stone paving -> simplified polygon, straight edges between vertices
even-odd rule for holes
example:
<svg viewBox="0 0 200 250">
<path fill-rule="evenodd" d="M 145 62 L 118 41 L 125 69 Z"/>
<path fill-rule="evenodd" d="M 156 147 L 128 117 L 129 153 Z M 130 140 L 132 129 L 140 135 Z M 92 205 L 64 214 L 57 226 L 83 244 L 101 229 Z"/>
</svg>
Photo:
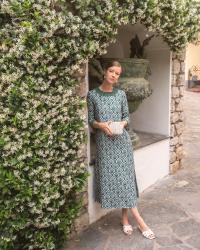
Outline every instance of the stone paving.
<svg viewBox="0 0 200 250">
<path fill-rule="evenodd" d="M 129 210 L 129 222 L 134 226 L 134 232 L 130 237 L 123 234 L 120 224 L 121 216 L 121 209 L 117 209 L 102 218 L 98 221 L 92 224 L 85 230 L 67 243 L 62 250 L 189 250 L 196 249 L 200 250 L 200 93 L 191 92 L 185 91 L 184 100 L 185 125 L 184 136 L 184 141 L 185 157 L 183 163 L 183 168 L 176 174 L 167 177 L 158 182 L 141 194 L 138 207 L 141 214 L 146 221 L 156 234 L 157 238 L 154 240 L 145 239 L 138 230 Z"/>
</svg>

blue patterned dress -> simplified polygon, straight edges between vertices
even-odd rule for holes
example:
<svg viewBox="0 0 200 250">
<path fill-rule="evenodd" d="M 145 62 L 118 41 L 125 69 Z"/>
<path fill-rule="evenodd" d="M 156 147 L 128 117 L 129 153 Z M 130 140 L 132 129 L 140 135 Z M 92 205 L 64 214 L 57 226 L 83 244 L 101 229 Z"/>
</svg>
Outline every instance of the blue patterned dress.
<svg viewBox="0 0 200 250">
<path fill-rule="evenodd" d="M 135 172 L 132 142 L 125 126 L 123 133 L 124 134 L 109 136 L 100 129 L 95 129 L 96 151 L 96 157 L 94 173 L 95 181 L 94 191 L 95 195 L 95 201 L 100 203 L 102 208 L 128 208 L 135 207 L 137 203 L 137 199 L 139 195 Z M 88 122 L 91 126 L 94 120 L 104 122 L 109 120 L 118 121 L 126 120 L 129 125 L 129 113 L 127 99 L 125 92 L 122 90 L 114 87 L 112 92 L 105 92 L 97 88 L 90 90 L 87 95 L 88 115 Z"/>
</svg>

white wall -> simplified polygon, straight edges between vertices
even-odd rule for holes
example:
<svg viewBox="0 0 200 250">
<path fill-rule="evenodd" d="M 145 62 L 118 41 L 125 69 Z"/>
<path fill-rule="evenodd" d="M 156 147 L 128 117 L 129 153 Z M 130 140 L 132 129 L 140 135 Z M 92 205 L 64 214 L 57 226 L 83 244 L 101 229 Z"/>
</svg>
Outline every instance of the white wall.
<svg viewBox="0 0 200 250">
<path fill-rule="evenodd" d="M 159 142 L 154 143 L 148 146 L 135 150 L 134 154 L 137 179 L 139 189 L 140 193 L 150 186 L 160 179 L 167 175 L 168 175 L 169 171 L 169 145 L 170 141 L 171 140 L 167 139 Z"/>
<path fill-rule="evenodd" d="M 170 53 L 168 49 L 158 49 L 156 50 L 148 51 L 148 58 L 150 61 L 150 66 L 152 74 L 149 78 L 150 83 L 153 90 L 152 95 L 145 99 L 136 111 L 131 116 L 131 120 L 134 128 L 137 130 L 160 134 L 169 135 L 170 133 L 170 90 L 169 86 L 170 80 L 170 66 L 171 58 Z"/>
</svg>

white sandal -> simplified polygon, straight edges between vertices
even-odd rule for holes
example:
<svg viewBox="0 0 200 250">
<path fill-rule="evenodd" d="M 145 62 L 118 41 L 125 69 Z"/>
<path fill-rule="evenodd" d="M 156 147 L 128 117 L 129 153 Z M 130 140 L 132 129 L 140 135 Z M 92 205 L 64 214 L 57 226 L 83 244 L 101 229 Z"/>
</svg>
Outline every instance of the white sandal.
<svg viewBox="0 0 200 250">
<path fill-rule="evenodd" d="M 129 224 L 122 224 L 123 228 L 123 232 L 127 235 L 131 235 L 133 231 L 133 229 L 131 225 Z"/>
<path fill-rule="evenodd" d="M 155 239 L 155 235 L 151 229 L 150 228 L 146 230 L 142 231 L 139 225 L 138 228 L 141 232 L 144 237 L 148 239 Z"/>
</svg>

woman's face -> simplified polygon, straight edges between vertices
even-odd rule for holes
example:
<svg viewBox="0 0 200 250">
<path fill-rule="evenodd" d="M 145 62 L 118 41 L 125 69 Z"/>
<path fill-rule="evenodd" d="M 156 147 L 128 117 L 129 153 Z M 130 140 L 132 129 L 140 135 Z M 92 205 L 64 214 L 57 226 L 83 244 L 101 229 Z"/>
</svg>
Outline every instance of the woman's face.
<svg viewBox="0 0 200 250">
<path fill-rule="evenodd" d="M 121 67 L 117 66 L 112 66 L 110 67 L 106 70 L 104 75 L 104 79 L 107 83 L 112 84 L 116 83 L 120 75 L 122 70 Z"/>
</svg>

